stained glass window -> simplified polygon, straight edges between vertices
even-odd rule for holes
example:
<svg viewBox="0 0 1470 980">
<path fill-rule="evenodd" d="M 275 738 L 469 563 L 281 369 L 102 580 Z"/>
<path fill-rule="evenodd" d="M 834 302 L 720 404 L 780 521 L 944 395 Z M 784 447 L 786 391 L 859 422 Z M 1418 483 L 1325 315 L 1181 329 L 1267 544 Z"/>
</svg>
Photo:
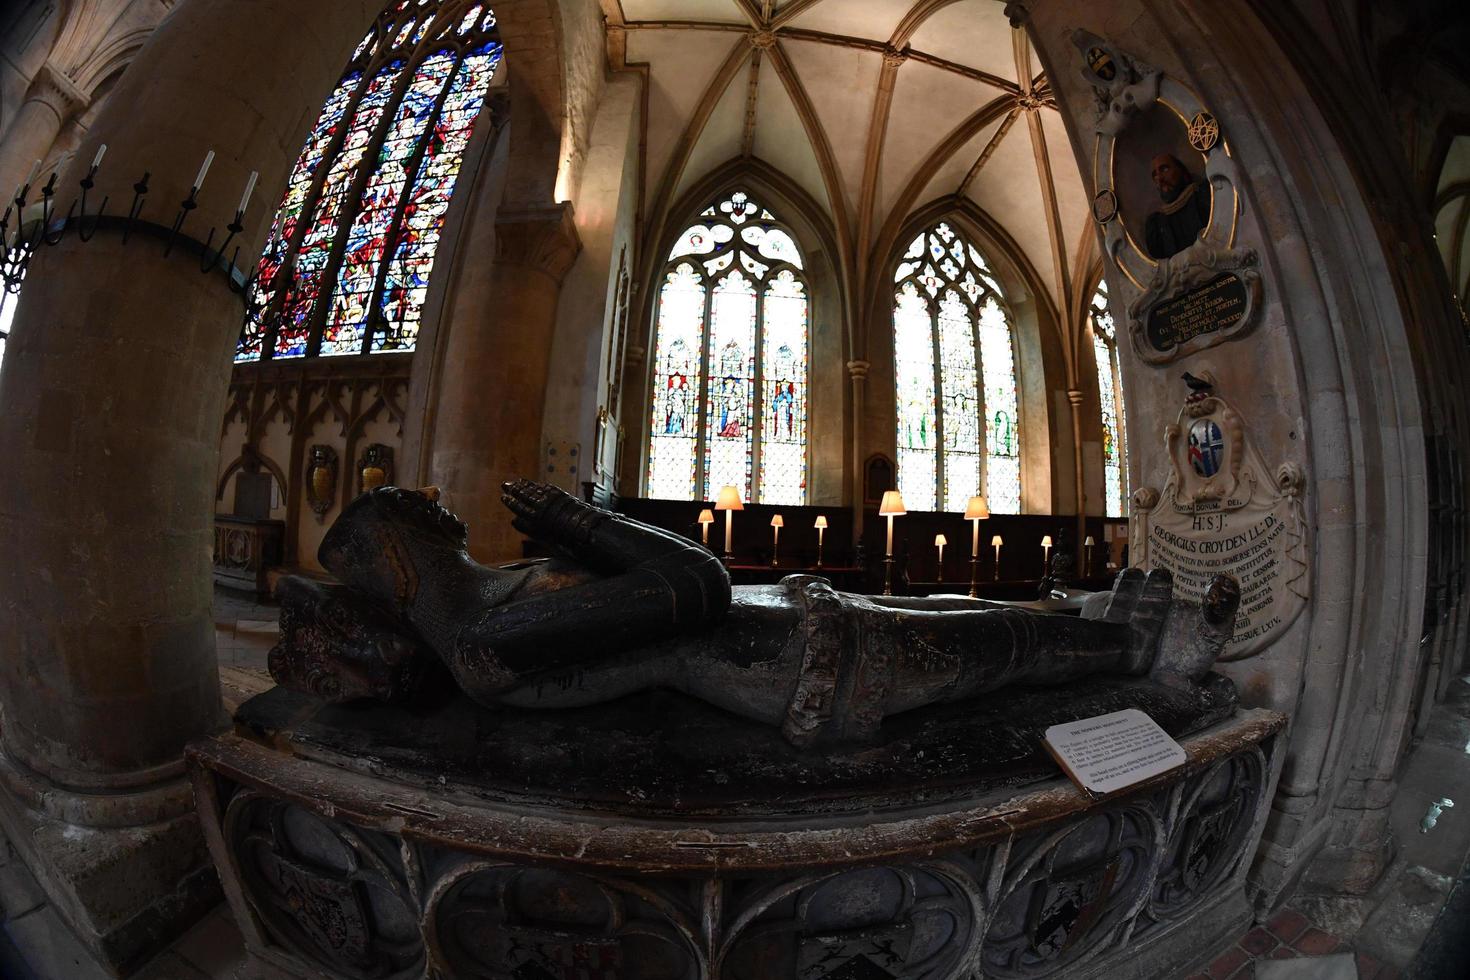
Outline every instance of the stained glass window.
<svg viewBox="0 0 1470 980">
<path fill-rule="evenodd" d="M 902 255 L 895 274 L 894 325 L 899 489 L 910 510 L 964 510 L 970 497 L 983 490 L 993 513 L 1019 513 L 1021 496 L 1019 415 L 1013 337 L 999 286 L 980 253 L 950 225 L 943 222 L 917 236 Z"/>
<path fill-rule="evenodd" d="M 790 230 L 745 191 L 735 191 L 707 208 L 674 242 L 660 288 L 654 348 L 652 414 L 645 493 L 652 498 L 713 500 L 725 484 L 737 487 L 746 501 L 798 505 L 806 503 L 809 339 L 809 298 L 800 251 Z"/>
<path fill-rule="evenodd" d="M 1089 311 L 1098 383 L 1103 441 L 1103 456 L 1106 510 L 1107 517 L 1125 517 L 1128 496 L 1125 446 L 1123 440 L 1123 399 L 1114 321 L 1109 309 L 1105 282 L 1100 281 L 1092 299 Z"/>
<path fill-rule="evenodd" d="M 469 139 L 502 54 L 493 13 L 482 4 L 463 0 L 396 0 L 384 10 L 357 49 L 345 74 L 326 102 L 293 170 L 262 254 L 252 301 L 258 312 L 248 320 L 237 347 L 236 362 L 315 355 L 327 356 L 413 351 L 444 219 Z"/>
</svg>

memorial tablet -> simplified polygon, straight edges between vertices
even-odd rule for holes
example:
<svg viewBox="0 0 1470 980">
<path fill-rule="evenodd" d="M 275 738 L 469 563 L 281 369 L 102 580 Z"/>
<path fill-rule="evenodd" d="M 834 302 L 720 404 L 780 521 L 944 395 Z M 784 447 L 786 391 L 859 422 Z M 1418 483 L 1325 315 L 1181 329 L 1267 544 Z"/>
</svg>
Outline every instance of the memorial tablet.
<svg viewBox="0 0 1470 980">
<path fill-rule="evenodd" d="M 1112 793 L 1176 768 L 1186 762 L 1186 752 L 1154 720 L 1138 708 L 1129 709 L 1049 727 L 1045 734 L 1045 746 L 1069 777 L 1084 790 L 1100 795 Z"/>
<path fill-rule="evenodd" d="M 1303 473 L 1295 463 L 1282 463 L 1273 473 L 1250 442 L 1242 417 L 1214 391 L 1213 379 L 1186 376 L 1192 390 L 1177 422 L 1165 430 L 1171 469 L 1163 491 L 1144 486 L 1135 493 L 1130 552 L 1139 568 L 1165 568 L 1173 574 L 1176 593 L 1197 601 L 1217 573 L 1233 576 L 1241 587 L 1242 601 L 1231 642 L 1220 659 L 1234 661 L 1261 651 L 1295 621 L 1309 596 L 1306 531 L 1302 505 Z"/>
</svg>

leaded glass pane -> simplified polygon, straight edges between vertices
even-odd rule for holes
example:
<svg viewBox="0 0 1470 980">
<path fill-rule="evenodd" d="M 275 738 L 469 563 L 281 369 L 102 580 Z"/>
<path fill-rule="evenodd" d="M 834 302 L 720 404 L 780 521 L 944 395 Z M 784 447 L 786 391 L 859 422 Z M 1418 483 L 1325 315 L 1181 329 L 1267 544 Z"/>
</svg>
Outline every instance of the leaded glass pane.
<svg viewBox="0 0 1470 980">
<path fill-rule="evenodd" d="M 689 500 L 694 498 L 701 351 L 703 347 L 705 300 L 706 290 L 693 266 L 683 263 L 668 275 L 660 293 L 653 385 L 654 390 L 647 494 L 652 497 Z"/>
<path fill-rule="evenodd" d="M 764 296 L 763 319 L 764 332 L 763 363 L 764 417 L 760 450 L 760 495 L 762 503 L 799 505 L 805 503 L 806 477 L 807 364 L 808 306 L 803 284 L 788 270 L 775 275 Z"/>
<path fill-rule="evenodd" d="M 1010 326 L 996 299 L 988 298 L 980 311 L 980 340 L 987 427 L 987 496 L 991 513 L 1012 514 L 1020 513 L 1020 442 L 1018 402 L 1014 356 Z"/>
<path fill-rule="evenodd" d="M 700 211 L 700 220 L 686 228 L 671 246 L 669 282 L 678 281 L 691 299 L 675 302 L 667 286 L 659 307 L 657 351 L 669 350 L 679 337 L 694 362 L 687 388 L 676 382 L 671 390 L 668 372 L 655 363 L 654 414 L 644 492 L 655 497 L 713 499 L 725 484 L 737 487 L 746 501 L 800 505 L 806 502 L 807 459 L 809 314 L 808 297 L 799 271 L 804 265 L 793 235 L 746 192 L 737 190 Z M 677 445 L 668 429 L 674 392 L 702 410 L 683 414 Z"/>
<path fill-rule="evenodd" d="M 932 323 L 927 303 L 911 282 L 903 285 L 897 293 L 894 314 L 895 344 L 895 372 L 897 384 L 899 489 L 909 510 L 934 510 L 937 499 L 937 470 L 935 376 Z"/>
<path fill-rule="evenodd" d="M 975 338 L 968 306 L 953 289 L 944 294 L 938 313 L 940 348 L 941 389 L 943 393 L 943 509 L 964 511 L 970 497 L 978 493 L 980 478 L 980 410 L 975 359 Z"/>
<path fill-rule="evenodd" d="M 1126 517 L 1127 479 L 1122 437 L 1123 421 L 1123 406 L 1113 319 L 1108 307 L 1105 285 L 1100 283 L 1091 303 L 1093 346 L 1098 383 L 1103 444 L 1104 483 L 1106 515 L 1110 517 Z"/>
<path fill-rule="evenodd" d="M 945 221 L 914 237 L 896 266 L 895 355 L 897 390 L 899 486 L 910 509 L 963 510 L 971 496 L 981 491 L 982 479 L 994 513 L 1019 513 L 1020 505 L 1019 424 L 1012 339 L 999 288 L 978 250 Z M 943 433 L 941 444 L 935 445 L 935 430 Z"/>
<path fill-rule="evenodd" d="M 445 99 L 437 123 L 427 137 L 416 179 L 399 223 L 393 257 L 385 271 L 381 296 L 382 329 L 373 335 L 372 352 L 412 351 L 416 342 L 430 275 L 441 238 L 444 219 L 460 173 L 463 156 L 502 53 L 501 44 L 492 41 L 466 56 Z"/>
<path fill-rule="evenodd" d="M 722 486 L 732 485 L 740 489 L 742 499 L 752 500 L 752 432 L 756 331 L 756 289 L 749 279 L 736 270 L 715 286 L 711 302 L 709 342 L 709 382 L 706 406 L 706 434 L 704 499 L 714 499 Z"/>
<path fill-rule="evenodd" d="M 412 350 L 444 214 L 459 171 L 462 155 L 502 50 L 494 35 L 494 15 L 481 4 L 457 0 L 420 0 L 388 6 L 355 51 L 352 66 L 327 101 L 296 164 L 263 251 L 252 301 L 259 312 L 243 330 L 235 360 L 301 356 L 315 352 L 330 355 Z"/>
</svg>

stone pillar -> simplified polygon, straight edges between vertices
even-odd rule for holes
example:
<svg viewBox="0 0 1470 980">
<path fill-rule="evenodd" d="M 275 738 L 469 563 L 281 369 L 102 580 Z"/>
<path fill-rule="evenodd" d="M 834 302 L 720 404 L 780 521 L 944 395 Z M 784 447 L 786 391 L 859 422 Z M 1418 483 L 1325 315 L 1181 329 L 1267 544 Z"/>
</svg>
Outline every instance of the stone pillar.
<svg viewBox="0 0 1470 980">
<path fill-rule="evenodd" d="M 124 972 L 212 904 L 218 893 L 181 769 L 184 744 L 223 726 L 213 632 L 211 557 L 219 430 L 243 307 L 218 273 L 201 274 L 199 258 L 182 241 L 167 258 L 156 231 L 140 223 L 126 246 L 115 229 L 103 229 L 86 245 L 73 236 L 37 254 L 21 296 L 0 380 L 0 453 L 9 474 L 0 487 L 0 662 L 3 741 L 0 746 L 0 826 L 42 883 L 52 904 L 99 959 Z M 250 169 L 262 176 L 240 240 L 242 256 L 256 255 L 305 131 L 380 4 L 364 0 L 304 5 L 292 0 L 189 0 L 161 24 L 100 113 L 77 159 L 85 166 L 101 141 L 110 146 L 93 201 L 109 194 L 113 213 L 131 199 L 130 185 L 147 169 L 154 176 L 142 221 L 169 224 L 208 148 L 217 155 L 183 235 L 201 237 L 230 221 Z M 59 208 L 65 214 L 82 168 L 74 163 L 60 182 Z M 42 104 L 26 132 L 41 133 Z"/>
<path fill-rule="evenodd" d="M 429 452 L 430 481 L 446 490 L 446 503 L 470 526 L 470 551 L 480 561 L 503 561 L 521 557 L 521 535 L 510 526 L 510 515 L 500 503 L 500 484 L 513 478 L 539 476 L 543 468 L 541 438 L 546 388 L 560 287 L 580 248 L 570 203 L 525 207 L 502 206 L 496 220 L 495 262 L 486 272 L 494 299 L 494 320 L 452 324 L 448 337 Z"/>
<path fill-rule="evenodd" d="M 1085 478 L 1081 408 L 1083 400 L 1083 392 L 1074 388 L 1068 390 L 1067 395 L 1070 403 L 1073 447 L 1077 520 L 1077 534 L 1074 553 L 1075 559 L 1074 568 L 1080 573 L 1084 566 L 1085 554 L 1083 543 L 1086 537 L 1086 482 Z"/>
<path fill-rule="evenodd" d="M 20 183 L 30 171 L 36 160 L 45 159 L 65 124 L 86 108 L 89 100 L 66 75 L 48 63 L 44 64 L 33 80 L 25 100 L 0 140 L 0 191 L 8 200 L 14 184 Z M 44 182 L 47 174 L 38 176 L 38 182 Z"/>
<path fill-rule="evenodd" d="M 864 461 L 862 451 L 863 439 L 865 383 L 871 363 L 865 360 L 849 360 L 846 365 L 850 377 L 852 401 L 851 413 L 852 425 L 852 441 L 851 448 L 853 481 L 852 494 L 853 522 L 852 543 L 854 550 L 862 537 L 865 489 Z"/>
</svg>

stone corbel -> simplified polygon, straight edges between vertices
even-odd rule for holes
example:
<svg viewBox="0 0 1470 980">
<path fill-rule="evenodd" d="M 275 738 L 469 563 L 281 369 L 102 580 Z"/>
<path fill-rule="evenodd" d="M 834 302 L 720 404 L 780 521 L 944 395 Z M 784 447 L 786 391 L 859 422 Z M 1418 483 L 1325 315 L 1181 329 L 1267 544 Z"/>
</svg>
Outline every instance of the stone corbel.
<svg viewBox="0 0 1470 980">
<path fill-rule="evenodd" d="M 497 263 L 518 266 L 548 275 L 559 287 L 580 251 L 581 243 L 573 218 L 573 209 L 570 203 L 520 208 L 502 208 L 496 220 L 495 258 Z"/>
<path fill-rule="evenodd" d="M 86 109 L 90 103 L 90 99 L 66 73 L 48 61 L 40 69 L 32 81 L 25 101 L 35 101 L 52 110 L 63 123 Z"/>
</svg>

